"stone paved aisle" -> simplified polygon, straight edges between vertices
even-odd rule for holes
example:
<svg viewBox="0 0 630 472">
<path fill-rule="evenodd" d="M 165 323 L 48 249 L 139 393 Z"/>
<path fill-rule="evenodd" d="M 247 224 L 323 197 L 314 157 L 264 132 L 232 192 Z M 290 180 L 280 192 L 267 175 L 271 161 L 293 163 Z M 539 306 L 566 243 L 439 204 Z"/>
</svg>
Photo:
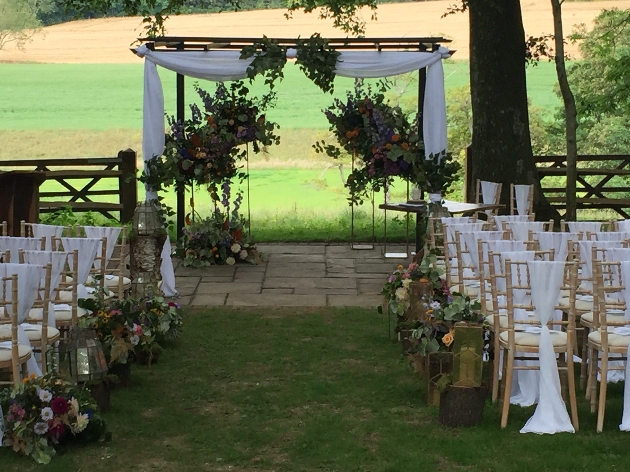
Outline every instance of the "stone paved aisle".
<svg viewBox="0 0 630 472">
<path fill-rule="evenodd" d="M 265 257 L 265 262 L 260 265 L 241 264 L 232 266 L 214 266 L 198 269 L 183 267 L 180 262 L 175 260 L 176 287 L 180 294 L 179 303 L 190 306 L 274 306 L 278 307 L 293 306 L 349 306 L 376 307 L 381 301 L 380 291 L 387 276 L 400 264 L 408 264 L 411 259 L 386 259 L 383 255 L 383 246 L 377 246 L 372 250 L 352 250 L 349 245 L 312 244 L 259 244 L 258 247 Z M 388 246 L 388 252 L 396 249 Z"/>
</svg>

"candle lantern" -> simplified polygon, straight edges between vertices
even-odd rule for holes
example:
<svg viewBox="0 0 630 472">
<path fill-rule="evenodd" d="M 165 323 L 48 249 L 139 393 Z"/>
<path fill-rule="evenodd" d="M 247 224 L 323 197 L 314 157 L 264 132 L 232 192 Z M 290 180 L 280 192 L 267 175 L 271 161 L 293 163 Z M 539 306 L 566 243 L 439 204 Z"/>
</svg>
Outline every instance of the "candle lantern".
<svg viewBox="0 0 630 472">
<path fill-rule="evenodd" d="M 427 404 L 430 406 L 439 406 L 440 402 L 440 389 L 439 382 L 442 377 L 452 373 L 453 365 L 453 352 L 431 352 L 433 353 L 428 353 L 425 359 L 425 370 L 427 382 Z"/>
<path fill-rule="evenodd" d="M 163 245 L 167 236 L 161 219 L 159 203 L 155 199 L 143 202 L 139 202 L 134 212 L 132 226 L 132 236 L 130 240 L 131 251 L 130 264 L 130 275 L 132 286 L 131 292 L 136 298 L 145 297 L 151 297 L 159 293 L 158 286 L 161 276 L 161 256 Z"/>
<path fill-rule="evenodd" d="M 423 321 L 427 320 L 429 316 L 428 312 L 432 294 L 433 292 L 433 286 L 431 282 L 425 279 L 412 282 L 409 286 L 410 305 L 409 310 L 409 320 L 418 320 Z"/>
<path fill-rule="evenodd" d="M 453 360 L 453 386 L 458 387 L 481 387 L 483 360 L 483 327 L 478 324 L 460 322 L 455 324 L 454 331 Z"/>
<path fill-rule="evenodd" d="M 72 328 L 67 341 L 60 344 L 59 360 L 59 368 L 62 375 L 66 378 L 76 383 L 82 383 L 90 381 L 103 379 L 107 374 L 108 368 L 102 346 L 94 330 L 77 328 Z"/>
</svg>

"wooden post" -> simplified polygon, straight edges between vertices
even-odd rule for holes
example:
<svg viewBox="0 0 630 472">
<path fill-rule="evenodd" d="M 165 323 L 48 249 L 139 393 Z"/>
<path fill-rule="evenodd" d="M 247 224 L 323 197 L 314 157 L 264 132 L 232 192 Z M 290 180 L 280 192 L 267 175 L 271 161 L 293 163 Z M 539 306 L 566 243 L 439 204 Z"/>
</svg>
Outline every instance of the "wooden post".
<svg viewBox="0 0 630 472">
<path fill-rule="evenodd" d="M 183 228 L 185 224 L 185 195 L 183 189 L 177 189 L 177 211 L 176 220 L 177 224 L 176 233 L 178 241 L 183 235 Z M 184 75 L 180 74 L 177 74 L 176 86 L 177 90 L 177 101 L 176 105 L 177 111 L 177 120 L 183 123 L 185 118 L 184 116 L 185 112 L 184 95 Z M 179 49 L 183 49 L 183 44 L 177 48 Z"/>
<path fill-rule="evenodd" d="M 118 156 L 121 160 L 119 165 L 119 169 L 122 173 L 119 178 L 119 188 L 120 192 L 119 201 L 122 206 L 120 213 L 120 222 L 125 223 L 132 220 L 138 197 L 137 198 L 136 159 L 137 157 L 136 152 L 131 149 L 118 152 Z"/>
</svg>

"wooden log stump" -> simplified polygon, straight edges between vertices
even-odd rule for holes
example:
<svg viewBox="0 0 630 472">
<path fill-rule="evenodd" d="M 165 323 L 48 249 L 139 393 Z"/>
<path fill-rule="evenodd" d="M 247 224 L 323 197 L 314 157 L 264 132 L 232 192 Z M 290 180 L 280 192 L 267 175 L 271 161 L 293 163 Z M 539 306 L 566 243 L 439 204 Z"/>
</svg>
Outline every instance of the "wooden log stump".
<svg viewBox="0 0 630 472">
<path fill-rule="evenodd" d="M 456 387 L 450 386 L 440 394 L 439 416 L 438 419 L 442 425 L 450 427 L 468 427 L 481 424 L 485 402 L 488 392 L 487 387 Z"/>
</svg>

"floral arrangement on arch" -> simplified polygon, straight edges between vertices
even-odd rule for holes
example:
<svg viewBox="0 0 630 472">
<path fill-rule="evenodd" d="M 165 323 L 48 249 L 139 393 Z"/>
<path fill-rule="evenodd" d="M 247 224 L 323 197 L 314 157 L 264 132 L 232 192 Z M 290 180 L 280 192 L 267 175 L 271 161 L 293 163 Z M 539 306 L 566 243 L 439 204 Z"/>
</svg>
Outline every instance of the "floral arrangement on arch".
<svg viewBox="0 0 630 472">
<path fill-rule="evenodd" d="M 8 388 L 0 391 L 0 405 L 4 414 L 4 432 L 3 445 L 11 448 L 16 452 L 30 456 L 38 463 L 47 464 L 60 448 L 75 444 L 83 444 L 104 438 L 107 432 L 105 423 L 98 414 L 96 404 L 87 390 L 78 390 L 53 372 L 41 377 L 34 376 L 24 379 L 23 384 L 12 390 Z"/>
<path fill-rule="evenodd" d="M 183 229 L 184 236 L 177 242 L 176 255 L 182 258 L 183 265 L 189 267 L 202 267 L 212 265 L 232 265 L 239 262 L 257 263 L 261 261 L 260 255 L 254 244 L 250 242 L 244 230 L 247 221 L 240 211 L 243 198 L 242 192 L 237 192 L 236 198 L 231 202 L 231 181 L 225 180 L 221 187 L 221 196 L 212 196 L 216 206 L 209 217 L 193 221 Z"/>
<path fill-rule="evenodd" d="M 346 185 L 351 194 L 349 200 L 351 204 L 361 203 L 371 191 L 378 191 L 393 180 L 397 176 L 407 180 L 414 176 L 418 179 L 421 174 L 421 161 L 424 157 L 423 146 L 417 130 L 417 120 L 411 122 L 401 109 L 387 104 L 384 93 L 388 87 L 386 82 L 380 82 L 379 90 L 375 91 L 361 80 L 356 80 L 354 90 L 347 92 L 346 100 L 335 99 L 332 105 L 323 111 L 330 124 L 329 129 L 337 140 L 337 144 L 328 144 L 323 141 L 316 142 L 313 146 L 317 152 L 324 153 L 334 158 L 339 158 L 344 152 L 357 159 L 359 164 L 348 177 Z"/>
<path fill-rule="evenodd" d="M 174 302 L 167 302 L 161 297 L 135 300 L 130 298 L 121 300 L 117 299 L 106 300 L 102 297 L 86 299 L 79 299 L 79 306 L 87 310 L 89 314 L 79 320 L 82 328 L 94 329 L 103 346 L 104 352 L 109 365 L 117 363 L 124 364 L 128 362 L 131 354 L 137 355 L 144 352 L 150 357 L 162 350 L 158 341 L 179 336 L 182 325 L 182 311 L 180 306 Z"/>
<path fill-rule="evenodd" d="M 269 145 L 279 143 L 279 138 L 274 132 L 279 126 L 275 123 L 267 120 L 264 111 L 272 104 L 273 94 L 266 95 L 261 99 L 248 96 L 249 90 L 242 81 L 233 81 L 228 86 L 219 82 L 213 95 L 196 85 L 195 88 L 203 103 L 204 112 L 195 104 L 190 104 L 191 118 L 181 122 L 172 117 L 167 117 L 171 132 L 166 135 L 165 149 L 162 156 L 157 156 L 146 162 L 146 169 L 139 179 L 157 191 L 173 185 L 180 188 L 190 185 L 219 185 L 226 179 L 245 178 L 240 162 L 247 157 L 248 148 L 242 145 L 251 144 L 253 151 L 257 153 L 264 150 Z"/>
</svg>

